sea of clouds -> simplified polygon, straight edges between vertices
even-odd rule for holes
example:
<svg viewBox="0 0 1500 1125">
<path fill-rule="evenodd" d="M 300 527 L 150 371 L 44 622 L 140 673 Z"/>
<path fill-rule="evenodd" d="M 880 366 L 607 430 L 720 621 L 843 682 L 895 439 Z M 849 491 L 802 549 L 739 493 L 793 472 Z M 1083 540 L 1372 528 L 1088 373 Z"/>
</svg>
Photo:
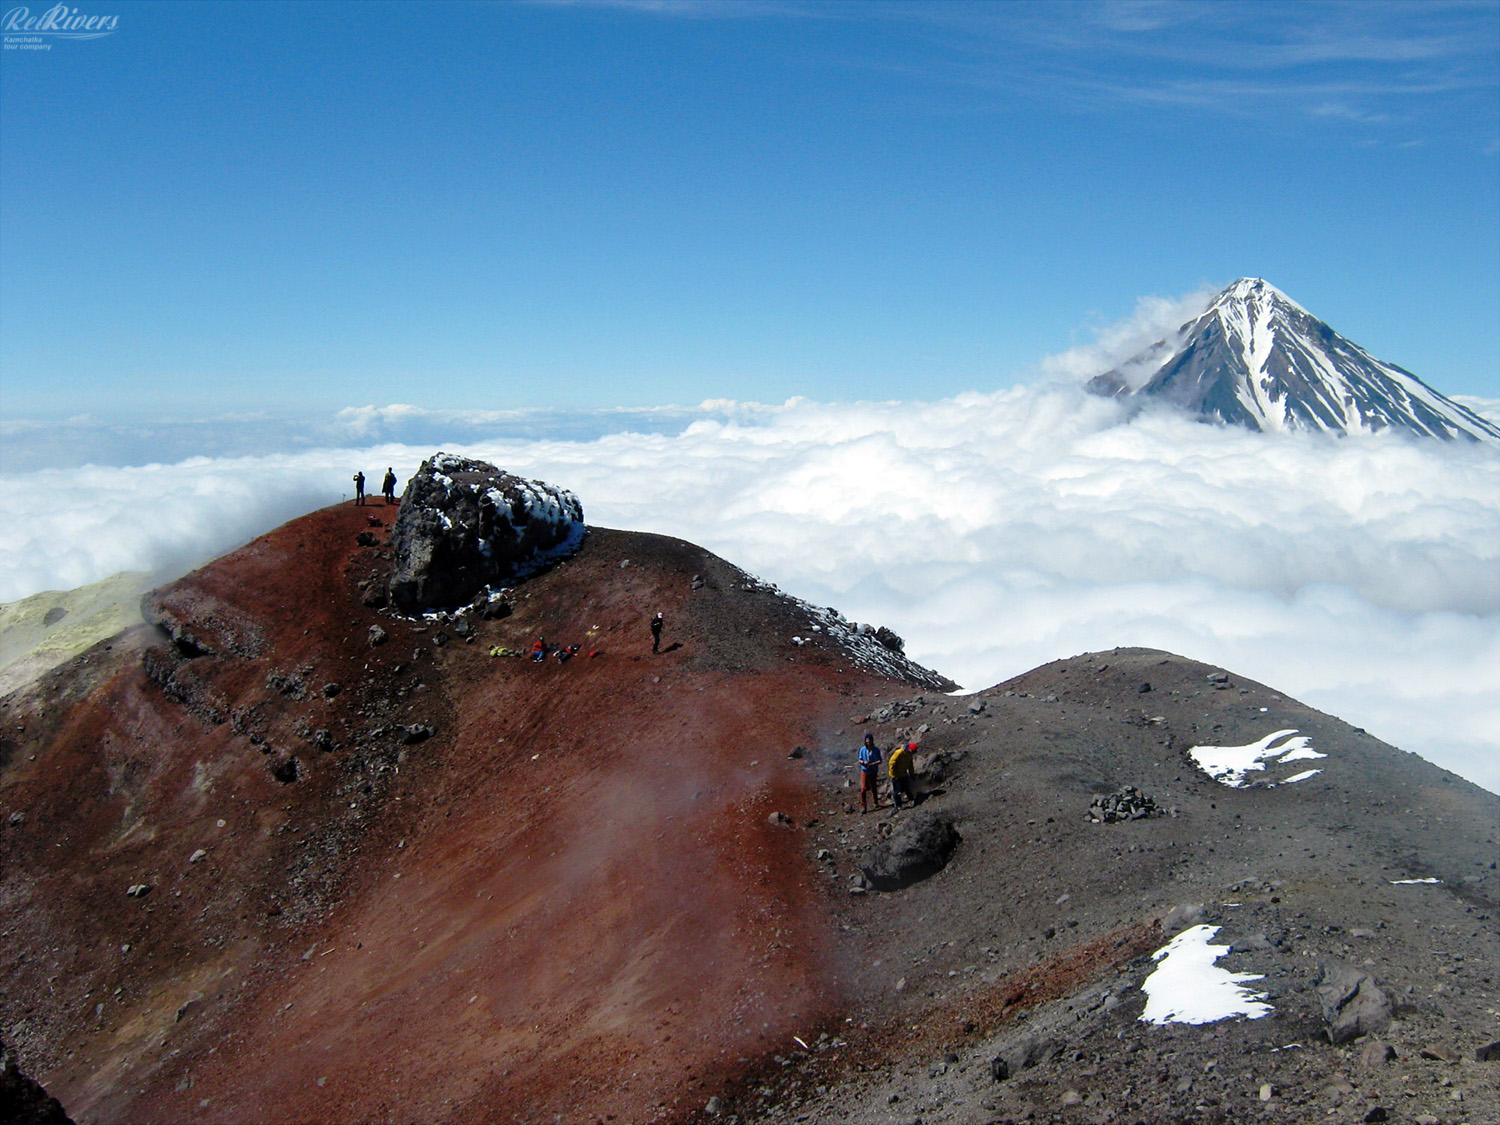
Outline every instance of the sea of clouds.
<svg viewBox="0 0 1500 1125">
<path fill-rule="evenodd" d="M 1197 423 L 1168 409 L 1137 411 L 1081 392 L 1077 379 L 1109 364 L 1111 349 L 1094 344 L 1048 361 L 1049 376 L 1030 386 L 928 402 L 743 404 L 717 401 L 683 411 L 598 413 L 517 434 L 514 420 L 395 407 L 348 410 L 324 426 L 332 442 L 311 448 L 123 466 L 57 466 L 0 473 L 0 601 L 93 581 L 126 568 L 179 573 L 299 513 L 349 496 L 356 467 L 376 482 L 389 464 L 403 480 L 440 445 L 574 490 L 593 524 L 668 533 L 703 545 L 793 594 L 900 632 L 911 656 L 976 690 L 1058 657 L 1130 644 L 1165 648 L 1267 683 L 1500 792 L 1500 448 L 1382 436 L 1267 435 Z M 1116 331 L 1118 349 L 1131 355 L 1150 323 Z M 1180 308 L 1165 305 L 1137 319 L 1179 324 Z M 1494 418 L 1498 403 L 1467 401 Z"/>
</svg>

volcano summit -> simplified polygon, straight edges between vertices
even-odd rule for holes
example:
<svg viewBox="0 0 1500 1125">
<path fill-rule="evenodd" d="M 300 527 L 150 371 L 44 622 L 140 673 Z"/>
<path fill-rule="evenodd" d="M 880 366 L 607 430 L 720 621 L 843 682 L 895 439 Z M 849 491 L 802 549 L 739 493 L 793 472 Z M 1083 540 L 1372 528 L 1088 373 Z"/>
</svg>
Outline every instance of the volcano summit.
<svg viewBox="0 0 1500 1125">
<path fill-rule="evenodd" d="M 7 1089 L 34 1078 L 79 1122 L 861 1123 L 1331 1122 L 1500 1120 L 1500 885 L 1496 873 L 1500 798 L 1259 683 L 1158 650 L 1120 649 L 1063 659 L 969 697 L 903 656 L 900 638 L 799 600 L 683 540 L 591 527 L 571 555 L 506 588 L 504 616 L 466 607 L 404 616 L 379 598 L 394 569 L 392 508 L 343 504 L 300 517 L 147 597 L 148 622 L 113 636 L 0 700 L 0 1036 Z M 915 742 L 914 808 L 860 815 L 853 752 L 866 732 L 883 748 Z M 574 508 L 522 497 L 503 510 L 568 528 Z M 487 538 L 523 541 L 496 501 Z M 646 622 L 664 613 L 662 653 L 653 654 Z"/>
<path fill-rule="evenodd" d="M 1242 278 L 1216 296 L 1204 313 L 1179 329 L 1175 339 L 1163 339 L 1117 368 L 1095 377 L 1087 386 L 1098 395 L 1164 401 L 1190 411 L 1204 420 L 1243 426 L 1257 431 L 1312 430 L 1341 434 L 1396 429 L 1426 437 L 1500 441 L 1500 428 L 1430 387 L 1411 372 L 1376 359 L 1262 279 Z"/>
</svg>

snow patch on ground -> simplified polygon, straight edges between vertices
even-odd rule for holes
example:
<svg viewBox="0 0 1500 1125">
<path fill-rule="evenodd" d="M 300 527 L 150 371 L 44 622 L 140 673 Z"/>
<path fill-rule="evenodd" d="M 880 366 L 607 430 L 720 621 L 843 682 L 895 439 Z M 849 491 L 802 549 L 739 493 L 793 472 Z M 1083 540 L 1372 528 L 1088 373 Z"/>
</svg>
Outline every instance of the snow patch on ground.
<svg viewBox="0 0 1500 1125">
<path fill-rule="evenodd" d="M 1301 760 L 1320 759 L 1328 756 L 1311 748 L 1309 736 L 1302 736 L 1294 729 L 1278 730 L 1253 743 L 1243 746 L 1196 746 L 1189 750 L 1189 755 L 1199 767 L 1213 779 L 1227 786 L 1239 788 L 1247 786 L 1247 774 L 1254 771 L 1265 771 L 1267 762 L 1283 764 Z M 1284 784 L 1304 780 L 1322 771 L 1308 770 L 1267 784 Z"/>
<path fill-rule="evenodd" d="M 1149 996 L 1140 1020 L 1157 1025 L 1172 1023 L 1203 1024 L 1238 1017 L 1255 1019 L 1270 1015 L 1273 1009 L 1264 999 L 1264 995 L 1243 987 L 1245 982 L 1263 979 L 1259 974 L 1236 973 L 1216 967 L 1215 962 L 1229 952 L 1229 946 L 1209 944 L 1219 927 L 1204 924 L 1192 927 L 1179 934 L 1152 956 L 1160 965 L 1143 983 L 1142 988 Z"/>
</svg>

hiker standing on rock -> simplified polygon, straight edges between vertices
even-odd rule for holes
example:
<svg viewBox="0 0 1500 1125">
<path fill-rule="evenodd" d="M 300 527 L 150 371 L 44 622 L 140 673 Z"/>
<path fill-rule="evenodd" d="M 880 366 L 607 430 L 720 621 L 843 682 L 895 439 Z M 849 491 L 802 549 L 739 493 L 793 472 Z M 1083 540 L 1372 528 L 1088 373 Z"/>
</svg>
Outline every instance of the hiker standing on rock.
<svg viewBox="0 0 1500 1125">
<path fill-rule="evenodd" d="M 385 500 L 388 505 L 395 503 L 394 492 L 397 480 L 392 468 L 388 467 L 383 479 L 382 490 Z"/>
<path fill-rule="evenodd" d="M 910 779 L 914 771 L 914 755 L 915 743 L 902 742 L 891 752 L 887 767 L 891 785 L 893 812 L 900 811 L 903 795 L 908 804 L 914 805 L 915 801 L 911 789 Z"/>
<path fill-rule="evenodd" d="M 352 478 L 355 486 L 356 497 L 355 500 L 356 505 L 363 506 L 365 503 L 365 495 L 364 491 L 365 479 L 364 475 L 362 471 L 357 471 Z"/>
<path fill-rule="evenodd" d="M 652 636 L 652 651 L 655 655 L 660 652 L 660 642 L 664 624 L 663 613 L 657 612 L 651 621 L 650 625 L 650 629 Z"/>
<path fill-rule="evenodd" d="M 858 752 L 858 761 L 860 773 L 860 790 L 861 814 L 867 813 L 866 802 L 867 795 L 874 800 L 874 807 L 878 810 L 881 806 L 878 793 L 879 769 L 881 762 L 881 754 L 874 741 L 873 735 L 866 732 L 863 743 Z"/>
</svg>

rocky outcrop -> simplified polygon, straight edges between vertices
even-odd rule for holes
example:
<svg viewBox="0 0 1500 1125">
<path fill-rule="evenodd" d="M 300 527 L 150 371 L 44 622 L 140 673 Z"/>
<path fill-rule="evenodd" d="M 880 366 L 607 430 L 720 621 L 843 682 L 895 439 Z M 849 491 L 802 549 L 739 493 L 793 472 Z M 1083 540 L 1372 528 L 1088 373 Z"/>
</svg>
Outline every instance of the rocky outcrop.
<svg viewBox="0 0 1500 1125">
<path fill-rule="evenodd" d="M 392 533 L 393 567 L 389 583 L 390 600 L 403 613 L 453 608 L 470 603 L 484 588 L 516 581 L 548 564 L 575 553 L 585 534 L 582 506 L 571 492 L 501 471 L 487 462 L 440 453 L 425 461 L 407 485 Z"/>
<path fill-rule="evenodd" d="M 209 655 L 226 655 L 252 659 L 261 655 L 265 647 L 265 639 L 259 627 L 241 610 L 202 590 L 178 584 L 148 591 L 141 597 L 140 610 L 145 621 L 157 627 L 171 639 L 178 655 L 187 658 Z"/>
</svg>

